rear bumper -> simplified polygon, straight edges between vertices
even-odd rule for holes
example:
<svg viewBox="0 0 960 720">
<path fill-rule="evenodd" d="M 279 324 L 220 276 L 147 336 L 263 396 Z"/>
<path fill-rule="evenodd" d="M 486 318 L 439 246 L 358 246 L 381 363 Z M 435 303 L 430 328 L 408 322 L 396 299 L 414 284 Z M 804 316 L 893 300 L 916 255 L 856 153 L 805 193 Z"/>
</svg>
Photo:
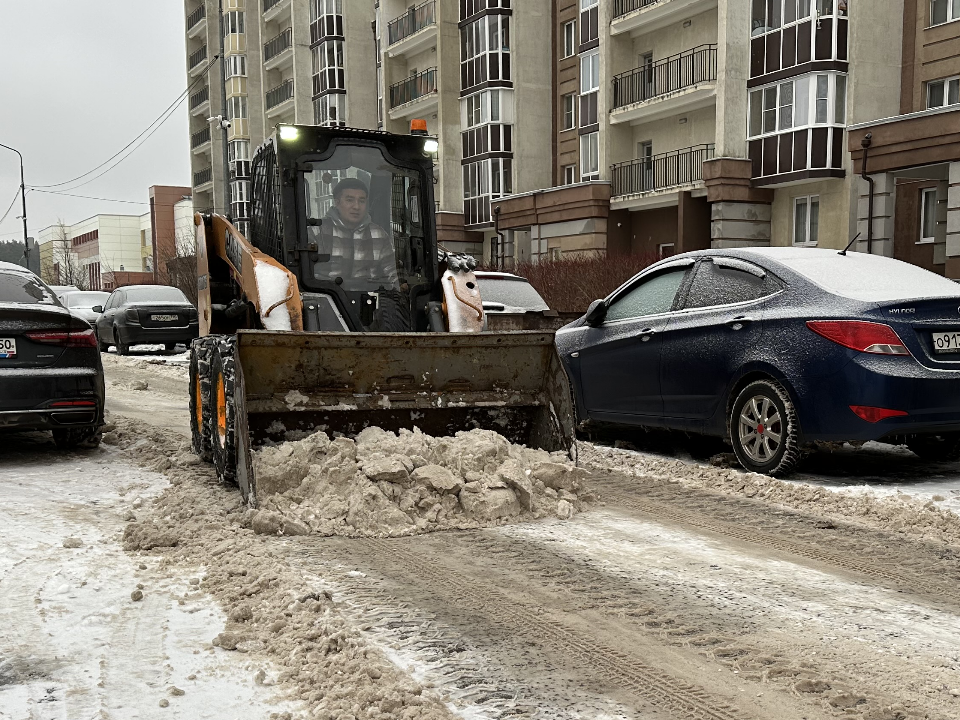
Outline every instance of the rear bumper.
<svg viewBox="0 0 960 720">
<path fill-rule="evenodd" d="M 104 382 L 102 373 L 93 368 L 13 368 L 0 370 L 0 428 L 49 428 L 69 426 L 98 426 L 103 423 L 104 401 Z M 56 408 L 51 406 L 54 402 L 82 400 L 93 402 L 94 406 Z"/>
<path fill-rule="evenodd" d="M 127 326 L 118 328 L 120 339 L 125 345 L 181 343 L 189 346 L 192 339 L 199 337 L 199 325 L 191 325 L 185 328 L 159 328 L 133 327 Z"/>
<path fill-rule="evenodd" d="M 813 391 L 813 403 L 801 403 L 807 410 L 801 413 L 801 426 L 805 440 L 880 440 L 890 436 L 929 433 L 960 432 L 960 372 L 934 370 L 924 367 L 911 358 L 877 356 L 858 354 L 839 372 L 821 380 Z M 875 407 L 908 412 L 906 416 L 892 417 L 873 423 L 861 419 L 849 407 L 853 405 Z"/>
</svg>

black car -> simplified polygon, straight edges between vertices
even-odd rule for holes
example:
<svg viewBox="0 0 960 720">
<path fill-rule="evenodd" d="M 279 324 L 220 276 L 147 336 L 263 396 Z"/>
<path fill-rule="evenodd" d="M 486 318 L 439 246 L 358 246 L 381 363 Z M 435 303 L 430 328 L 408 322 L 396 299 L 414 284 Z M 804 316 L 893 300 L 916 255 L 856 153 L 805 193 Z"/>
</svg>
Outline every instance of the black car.
<svg viewBox="0 0 960 720">
<path fill-rule="evenodd" d="M 557 332 L 557 347 L 573 386 L 581 420 L 658 427 L 729 438 L 740 463 L 749 470 L 782 475 L 797 464 L 801 444 L 811 441 L 879 441 L 906 445 L 923 459 L 960 460 L 960 285 L 914 265 L 875 255 L 819 249 L 781 247 L 704 251 L 677 256 L 651 266 L 602 301 L 593 303 L 585 316 Z"/>
<path fill-rule="evenodd" d="M 105 352 L 113 344 L 121 356 L 127 354 L 131 345 L 146 344 L 163 344 L 167 351 L 172 351 L 178 343 L 188 345 L 199 333 L 198 313 L 196 309 L 178 288 L 161 285 L 135 285 L 119 288 L 112 293 L 103 306 L 94 307 L 92 311 L 101 313 L 96 322 L 96 329 L 100 349 Z"/>
<path fill-rule="evenodd" d="M 60 304 L 52 290 L 30 271 L 16 265 L 0 262 L 0 429 L 50 429 L 58 447 L 94 447 L 99 444 L 104 414 L 104 374 L 94 332 L 86 321 L 73 315 Z"/>
</svg>

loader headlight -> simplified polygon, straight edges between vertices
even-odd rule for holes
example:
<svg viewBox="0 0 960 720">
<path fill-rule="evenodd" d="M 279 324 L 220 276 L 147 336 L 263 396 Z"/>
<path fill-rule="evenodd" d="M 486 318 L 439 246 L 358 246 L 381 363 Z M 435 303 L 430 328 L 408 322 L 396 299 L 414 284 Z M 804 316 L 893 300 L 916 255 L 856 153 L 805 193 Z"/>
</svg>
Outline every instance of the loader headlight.
<svg viewBox="0 0 960 720">
<path fill-rule="evenodd" d="M 298 128 L 290 126 L 280 126 L 279 131 L 280 139 L 288 141 L 296 140 L 299 134 Z"/>
<path fill-rule="evenodd" d="M 434 154 L 438 152 L 439 148 L 439 144 L 437 140 L 431 138 L 424 141 L 423 149 L 425 154 Z"/>
</svg>

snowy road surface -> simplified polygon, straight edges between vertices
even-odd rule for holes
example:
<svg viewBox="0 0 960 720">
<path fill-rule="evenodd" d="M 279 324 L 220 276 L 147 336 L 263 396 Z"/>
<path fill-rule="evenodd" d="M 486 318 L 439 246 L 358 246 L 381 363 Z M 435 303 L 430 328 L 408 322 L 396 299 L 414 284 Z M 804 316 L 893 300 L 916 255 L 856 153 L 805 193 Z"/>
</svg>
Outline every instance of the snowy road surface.
<svg viewBox="0 0 960 720">
<path fill-rule="evenodd" d="M 960 466 L 923 464 L 906 451 L 870 445 L 815 453 L 789 482 L 777 481 L 694 460 L 683 441 L 656 439 L 637 450 L 582 446 L 600 504 L 573 518 L 389 539 L 306 536 L 289 538 L 255 535 L 235 490 L 220 486 L 183 451 L 186 429 L 186 372 L 178 357 L 148 352 L 136 358 L 107 357 L 108 406 L 119 429 L 102 453 L 62 454 L 29 438 L 0 450 L 7 488 L 0 515 L 6 553 L 0 559 L 0 719 L 45 718 L 263 717 L 288 710 L 296 718 L 534 718 L 678 720 L 957 719 L 960 710 Z M 139 551 L 124 551 L 119 538 L 124 526 L 138 528 Z M 145 599 L 130 600 L 139 582 Z"/>
</svg>

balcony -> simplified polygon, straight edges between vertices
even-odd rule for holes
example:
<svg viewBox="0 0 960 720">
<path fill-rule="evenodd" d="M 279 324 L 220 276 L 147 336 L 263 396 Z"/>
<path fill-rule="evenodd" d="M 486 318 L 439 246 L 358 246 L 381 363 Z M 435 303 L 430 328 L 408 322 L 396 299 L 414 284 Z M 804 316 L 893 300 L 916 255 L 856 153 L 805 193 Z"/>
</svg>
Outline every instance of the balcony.
<svg viewBox="0 0 960 720">
<path fill-rule="evenodd" d="M 199 191 L 209 189 L 207 186 L 212 186 L 213 178 L 212 171 L 212 167 L 208 167 L 193 173 L 193 186 L 194 190 Z"/>
<path fill-rule="evenodd" d="M 209 144 L 211 140 L 211 131 L 209 127 L 207 127 L 191 135 L 191 149 L 195 152 L 200 149 L 205 145 Z"/>
<path fill-rule="evenodd" d="M 272 69 L 280 65 L 289 53 L 293 46 L 292 39 L 292 28 L 286 28 L 277 35 L 267 41 L 263 46 L 263 56 L 265 69 Z"/>
<path fill-rule="evenodd" d="M 190 55 L 188 61 L 188 70 L 191 77 L 195 77 L 201 73 L 206 67 L 207 53 L 207 46 L 205 45 Z"/>
<path fill-rule="evenodd" d="M 263 7 L 262 14 L 265 21 L 269 22 L 278 16 L 286 6 L 288 9 L 290 5 L 290 0 L 263 0 Z"/>
<path fill-rule="evenodd" d="M 390 116 L 393 120 L 419 114 L 437 104 L 437 68 L 430 68 L 390 86 L 389 90 L 390 108 Z"/>
<path fill-rule="evenodd" d="M 613 0 L 613 18 L 610 25 L 611 35 L 619 35 L 624 33 L 643 34 L 671 25 L 718 6 L 718 0 Z"/>
<path fill-rule="evenodd" d="M 698 188 L 702 186 L 703 174 L 702 168 L 703 162 L 714 158 L 714 144 L 703 144 L 654 156 L 648 158 L 613 164 L 612 169 L 612 201 L 620 207 L 654 207 L 663 194 L 672 194 L 681 189 Z"/>
<path fill-rule="evenodd" d="M 190 113 L 194 115 L 201 115 L 209 109 L 209 86 L 205 86 L 200 90 L 189 97 L 189 105 Z"/>
<path fill-rule="evenodd" d="M 420 51 L 436 43 L 437 33 L 436 4 L 435 0 L 429 0 L 420 5 L 409 9 L 406 13 L 392 20 L 387 26 L 388 56 L 393 57 Z"/>
<path fill-rule="evenodd" d="M 280 114 L 293 104 L 294 92 L 294 79 L 289 79 L 280 85 L 269 90 L 265 93 L 265 107 L 267 112 L 267 116 L 270 117 Z"/>
<path fill-rule="evenodd" d="M 717 46 L 709 43 L 664 59 L 645 67 L 641 67 L 615 76 L 613 82 L 613 108 L 610 118 L 612 124 L 655 120 L 670 115 L 709 106 L 715 102 L 717 73 Z"/>
<path fill-rule="evenodd" d="M 205 4 L 201 4 L 198 8 L 188 15 L 186 21 L 186 25 L 188 37 L 193 38 L 201 34 L 206 28 L 206 19 Z"/>
</svg>

